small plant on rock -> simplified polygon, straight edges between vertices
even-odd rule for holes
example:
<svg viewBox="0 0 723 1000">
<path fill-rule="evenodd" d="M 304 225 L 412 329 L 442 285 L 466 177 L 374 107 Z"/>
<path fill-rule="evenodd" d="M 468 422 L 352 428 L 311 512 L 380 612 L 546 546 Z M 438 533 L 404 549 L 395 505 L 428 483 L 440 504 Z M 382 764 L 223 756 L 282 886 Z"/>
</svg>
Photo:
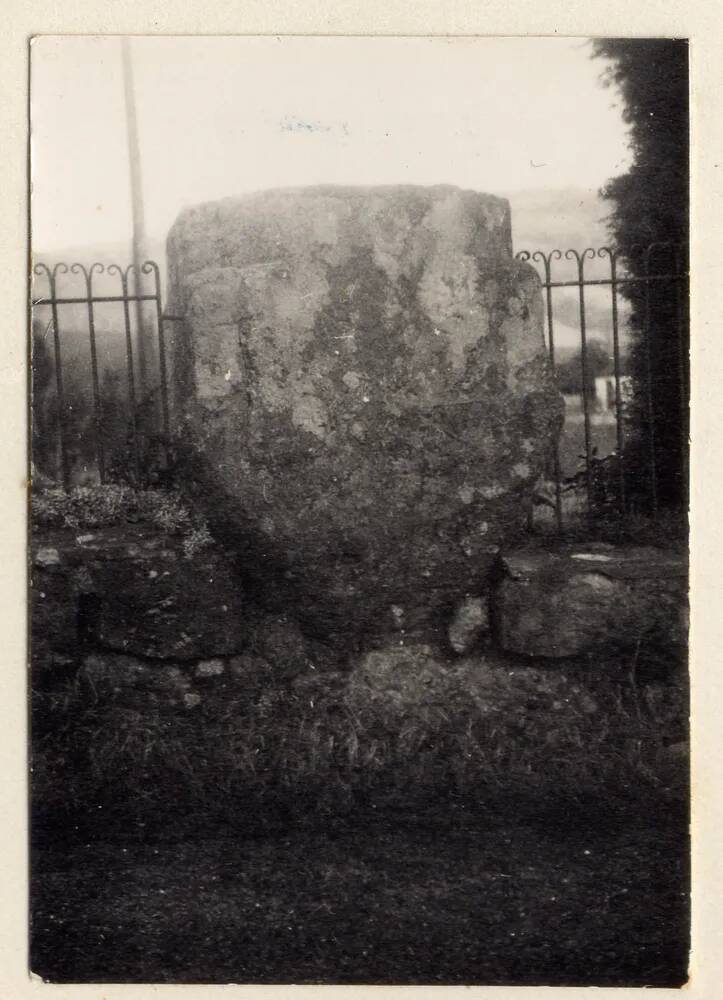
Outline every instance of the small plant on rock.
<svg viewBox="0 0 723 1000">
<path fill-rule="evenodd" d="M 138 490 L 126 485 L 112 484 L 92 487 L 77 487 L 66 493 L 60 489 L 51 489 L 33 493 L 31 504 L 32 523 L 37 528 L 66 528 L 77 530 L 108 527 L 125 524 L 150 524 L 170 534 L 183 536 L 183 551 L 188 559 L 214 542 L 204 519 L 189 508 L 178 493 L 160 490 Z"/>
</svg>

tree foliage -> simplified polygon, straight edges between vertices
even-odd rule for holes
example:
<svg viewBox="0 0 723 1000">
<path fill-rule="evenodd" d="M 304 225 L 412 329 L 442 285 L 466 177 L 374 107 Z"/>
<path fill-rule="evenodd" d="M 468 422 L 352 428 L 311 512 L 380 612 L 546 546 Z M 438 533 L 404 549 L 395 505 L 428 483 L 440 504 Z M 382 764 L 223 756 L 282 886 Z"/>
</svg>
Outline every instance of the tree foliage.
<svg viewBox="0 0 723 1000">
<path fill-rule="evenodd" d="M 611 179 L 601 193 L 613 206 L 608 225 L 627 270 L 634 277 L 643 277 L 649 264 L 650 274 L 687 273 L 689 232 L 689 154 L 688 43 L 680 39 L 599 39 L 593 43 L 593 56 L 610 61 L 602 79 L 607 85 L 618 88 L 624 107 L 624 120 L 628 124 L 632 164 L 627 174 Z M 646 287 L 643 282 L 620 287 L 631 303 L 635 344 L 632 356 L 639 433 L 630 441 L 629 456 L 640 474 L 634 486 L 650 500 L 653 492 L 649 470 L 655 462 L 657 498 L 662 505 L 683 505 L 687 494 L 688 396 L 688 350 L 689 339 L 688 278 L 678 281 L 657 281 Z M 663 244 L 647 255 L 644 250 L 652 244 Z"/>
<path fill-rule="evenodd" d="M 597 340 L 591 340 L 587 342 L 585 372 L 586 378 L 585 395 L 591 401 L 595 396 L 595 380 L 597 376 L 612 373 L 612 362 L 607 348 Z M 556 366 L 556 379 L 560 391 L 566 394 L 582 394 L 583 388 L 583 379 L 582 356 L 581 351 L 577 351 L 572 357 Z"/>
</svg>

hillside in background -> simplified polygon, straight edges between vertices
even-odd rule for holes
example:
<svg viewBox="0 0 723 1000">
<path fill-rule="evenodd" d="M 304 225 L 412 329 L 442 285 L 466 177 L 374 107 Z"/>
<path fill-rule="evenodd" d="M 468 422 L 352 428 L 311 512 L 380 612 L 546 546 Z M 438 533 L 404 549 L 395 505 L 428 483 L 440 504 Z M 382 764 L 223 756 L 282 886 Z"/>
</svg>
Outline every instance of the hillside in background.
<svg viewBox="0 0 723 1000">
<path fill-rule="evenodd" d="M 47 252 L 41 247 L 33 247 L 33 263 L 42 262 L 51 267 L 60 261 L 70 264 L 78 261 L 87 267 L 96 261 L 107 267 L 111 262 L 126 266 L 132 261 L 132 244 L 130 239 L 105 243 L 98 245 L 71 245 L 53 252 Z M 165 279 L 165 237 L 148 239 L 147 244 L 147 258 L 157 262 L 161 270 L 162 281 Z M 94 277 L 94 286 L 98 286 L 99 294 L 111 294 L 119 288 L 119 277 L 100 274 Z M 71 287 L 78 288 L 82 285 L 82 277 L 69 274 L 58 277 L 63 289 Z M 43 277 L 37 279 L 39 290 L 44 281 Z"/>
<path fill-rule="evenodd" d="M 513 243 L 515 251 L 540 249 L 547 252 L 556 247 L 564 250 L 571 247 L 581 249 L 588 246 L 598 247 L 610 242 L 605 220 L 611 208 L 596 192 L 585 189 L 565 188 L 555 190 L 535 190 L 515 192 L 505 196 L 509 198 L 512 212 Z M 131 242 L 127 240 L 106 243 L 96 246 L 68 244 L 65 249 L 47 253 L 40 247 L 34 248 L 34 260 L 50 263 L 58 261 L 91 263 L 96 260 L 105 264 L 113 262 L 128 263 L 131 258 Z M 165 269 L 165 235 L 148 239 L 148 256 Z"/>
<path fill-rule="evenodd" d="M 578 278 L 576 261 L 564 259 L 565 250 L 573 249 L 580 252 L 589 247 L 596 250 L 610 244 L 611 240 L 606 221 L 611 209 L 607 202 L 594 191 L 575 188 L 566 188 L 557 190 L 516 192 L 510 195 L 514 252 L 541 250 L 545 255 L 556 249 L 563 252 L 563 259 L 551 262 L 552 279 L 558 281 L 570 281 Z M 578 289 L 573 287 L 555 290 L 553 294 L 555 341 L 559 361 L 568 357 L 580 347 Z M 612 352 L 611 294 L 607 287 L 593 287 L 585 290 L 585 302 L 588 339 L 601 341 Z M 595 279 L 609 278 L 610 273 L 609 259 L 585 260 L 585 277 Z M 628 304 L 619 296 L 620 338 L 623 353 L 628 342 L 627 326 Z"/>
<path fill-rule="evenodd" d="M 93 307 L 99 370 L 101 378 L 105 372 L 126 371 L 126 351 L 123 309 L 121 303 L 100 303 Z M 90 376 L 90 354 L 88 332 L 88 311 L 84 303 L 59 306 L 58 319 L 61 335 L 63 367 L 71 366 L 76 369 L 80 378 L 87 380 Z M 51 269 L 58 261 L 70 265 L 77 262 L 88 268 L 96 261 L 106 267 L 114 263 L 126 266 L 132 258 L 131 241 L 118 241 L 97 246 L 74 246 L 52 253 L 33 250 L 33 263 L 45 263 Z M 84 297 L 87 293 L 84 275 L 69 272 L 57 274 L 56 289 L 58 297 Z M 41 337 L 51 353 L 51 311 L 49 306 L 41 305 L 33 309 L 33 331 L 36 338 Z M 93 275 L 93 294 L 99 296 L 120 295 L 123 289 L 119 274 L 97 273 Z M 162 280 L 165 284 L 165 240 L 149 240 L 147 258 L 158 262 Z M 49 291 L 47 276 L 33 276 L 32 295 L 34 299 L 45 297 Z M 148 324 L 155 326 L 155 305 L 151 302 L 143 308 Z M 148 294 L 154 291 L 153 275 L 144 278 L 144 289 Z M 135 342 L 135 309 L 132 303 L 129 312 L 132 335 Z M 133 291 L 131 280 L 128 290 Z"/>
<path fill-rule="evenodd" d="M 513 245 L 516 252 L 524 250 L 549 252 L 553 249 L 600 247 L 610 240 L 604 220 L 610 209 L 595 191 L 575 188 L 515 192 L 509 196 L 512 213 Z M 131 258 L 131 241 L 119 241 L 96 246 L 70 245 L 64 250 L 46 254 L 40 247 L 34 251 L 34 260 L 51 265 L 60 260 L 70 263 L 77 261 L 88 265 L 95 261 L 108 265 L 112 262 L 127 264 Z M 124 362 L 123 319 L 121 306 L 96 306 L 101 367 L 115 368 Z M 556 342 L 561 358 L 579 347 L 579 307 L 577 289 L 560 289 L 554 293 Z M 62 309 L 60 318 L 67 360 L 78 360 L 87 354 L 87 313 L 84 306 L 67 306 Z M 607 289 L 590 289 L 585 293 L 589 337 L 608 344 L 610 339 L 610 296 Z M 94 290 L 101 295 L 120 294 L 119 277 L 100 274 L 94 280 Z M 60 275 L 58 281 L 60 294 L 83 295 L 84 287 L 82 276 Z M 158 262 L 165 283 L 165 237 L 148 239 L 148 257 Z M 558 280 L 569 280 L 575 277 L 575 263 L 563 260 L 555 263 L 554 277 Z M 585 267 L 589 277 L 604 277 L 609 272 L 605 261 L 591 261 Z M 49 308 L 36 309 L 36 320 L 46 328 L 49 318 Z M 37 280 L 33 294 L 38 297 L 47 294 L 47 286 L 43 278 Z M 624 303 L 620 302 L 622 318 L 625 312 Z"/>
<path fill-rule="evenodd" d="M 584 189 L 565 188 L 560 190 L 515 192 L 509 196 L 512 214 L 513 243 L 515 251 L 539 249 L 548 252 L 555 248 L 563 250 L 570 248 L 600 247 L 608 243 L 610 239 L 605 220 L 611 209 L 608 205 L 596 192 Z"/>
</svg>

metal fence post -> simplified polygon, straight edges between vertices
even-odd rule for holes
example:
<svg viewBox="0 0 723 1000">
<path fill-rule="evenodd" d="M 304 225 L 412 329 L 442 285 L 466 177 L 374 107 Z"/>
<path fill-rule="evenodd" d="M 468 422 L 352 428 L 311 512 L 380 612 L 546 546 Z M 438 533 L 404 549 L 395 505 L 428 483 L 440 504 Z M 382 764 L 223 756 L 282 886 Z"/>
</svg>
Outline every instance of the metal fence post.
<svg viewBox="0 0 723 1000">
<path fill-rule="evenodd" d="M 52 271 L 43 263 L 36 263 L 32 272 L 37 275 L 45 273 L 48 279 L 53 331 L 55 376 L 56 384 L 56 395 L 58 411 L 58 429 L 61 459 L 61 473 L 63 489 L 67 492 L 70 488 L 71 477 L 67 441 L 67 417 L 63 379 L 61 346 L 59 325 L 56 277 L 58 273 L 68 273 L 68 266 L 61 262 L 53 267 Z"/>
</svg>

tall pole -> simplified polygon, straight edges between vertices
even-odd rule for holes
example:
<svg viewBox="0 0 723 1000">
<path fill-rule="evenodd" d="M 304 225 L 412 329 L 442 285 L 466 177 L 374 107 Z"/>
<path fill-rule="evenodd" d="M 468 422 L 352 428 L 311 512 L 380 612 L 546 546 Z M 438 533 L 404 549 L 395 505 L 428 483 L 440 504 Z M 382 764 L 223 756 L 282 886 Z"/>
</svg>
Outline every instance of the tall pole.
<svg viewBox="0 0 723 1000">
<path fill-rule="evenodd" d="M 146 243 L 141 165 L 130 41 L 128 37 L 123 37 L 121 41 L 129 159 L 133 228 L 133 261 L 135 272 L 135 294 L 142 294 L 144 286 L 141 268 L 146 258 Z M 147 371 L 149 358 L 152 352 L 151 335 L 146 326 L 142 301 L 135 301 L 137 359 L 139 383 L 143 395 L 147 389 L 148 384 Z"/>
</svg>

